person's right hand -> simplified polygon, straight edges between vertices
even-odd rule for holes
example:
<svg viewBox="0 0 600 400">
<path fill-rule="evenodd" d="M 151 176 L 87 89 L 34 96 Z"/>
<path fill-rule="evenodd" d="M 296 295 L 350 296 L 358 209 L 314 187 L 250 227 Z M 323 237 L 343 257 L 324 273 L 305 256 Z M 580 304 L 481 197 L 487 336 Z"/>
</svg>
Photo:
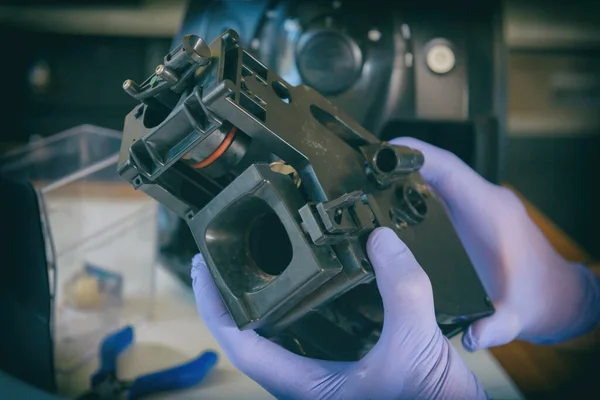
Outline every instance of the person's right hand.
<svg viewBox="0 0 600 400">
<path fill-rule="evenodd" d="M 579 264 L 568 262 L 555 251 L 528 215 L 523 204 L 513 192 L 506 188 L 494 185 L 484 179 L 453 154 L 413 138 L 399 138 L 391 141 L 392 144 L 405 145 L 422 151 L 425 157 L 425 163 L 421 171 L 424 178 L 435 190 L 445 205 L 461 240 L 483 284 L 494 304 L 496 311 L 493 315 L 472 324 L 463 336 L 463 345 L 470 351 L 505 344 L 516 338 L 536 343 L 556 343 L 580 336 L 595 328 L 600 321 L 600 279 L 587 268 Z"/>
</svg>

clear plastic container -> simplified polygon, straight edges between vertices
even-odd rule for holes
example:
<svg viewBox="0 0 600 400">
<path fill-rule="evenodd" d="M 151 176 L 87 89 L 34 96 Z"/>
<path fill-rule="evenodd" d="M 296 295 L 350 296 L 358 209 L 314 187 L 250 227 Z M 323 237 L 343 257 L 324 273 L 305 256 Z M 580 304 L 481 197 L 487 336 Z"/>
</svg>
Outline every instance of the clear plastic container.
<svg viewBox="0 0 600 400">
<path fill-rule="evenodd" d="M 151 317 L 153 308 L 157 255 L 157 204 L 147 196 L 136 191 L 119 177 L 116 171 L 121 138 L 120 132 L 89 125 L 83 125 L 29 144 L 0 158 L 0 170 L 11 177 L 31 181 L 36 188 L 41 205 L 53 302 L 53 335 L 55 346 L 55 366 L 58 374 L 68 374 L 96 356 L 101 338 L 126 324 L 138 324 Z"/>
</svg>

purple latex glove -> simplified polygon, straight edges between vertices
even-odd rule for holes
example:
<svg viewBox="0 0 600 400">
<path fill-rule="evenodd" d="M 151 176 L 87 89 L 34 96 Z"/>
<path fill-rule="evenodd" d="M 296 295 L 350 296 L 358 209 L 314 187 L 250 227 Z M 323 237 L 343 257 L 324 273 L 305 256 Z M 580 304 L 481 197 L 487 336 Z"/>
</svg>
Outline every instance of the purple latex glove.
<svg viewBox="0 0 600 400">
<path fill-rule="evenodd" d="M 232 320 L 219 295 L 202 256 L 198 255 L 193 259 L 192 278 L 199 313 L 229 359 L 236 367 L 278 398 L 309 399 L 485 399 L 486 395 L 478 379 L 466 366 L 454 348 L 442 334 L 436 323 L 430 281 L 409 250 L 393 231 L 387 228 L 377 228 L 368 239 L 367 250 L 375 272 L 378 287 L 382 295 L 385 313 L 383 330 L 380 339 L 367 355 L 357 362 L 334 362 L 311 359 L 296 355 L 250 330 L 240 331 Z"/>
<path fill-rule="evenodd" d="M 568 262 L 557 253 L 529 217 L 521 201 L 508 189 L 491 184 L 478 175 L 457 157 L 450 153 L 412 138 L 398 138 L 390 143 L 404 145 L 423 151 L 425 158 L 425 164 L 421 171 L 423 176 L 442 198 L 464 246 L 496 308 L 494 315 L 476 322 L 463 334 L 463 344 L 467 350 L 474 350 L 508 343 L 516 338 L 536 343 L 556 343 L 577 337 L 594 329 L 600 321 L 600 281 L 594 273 L 582 265 Z"/>
</svg>

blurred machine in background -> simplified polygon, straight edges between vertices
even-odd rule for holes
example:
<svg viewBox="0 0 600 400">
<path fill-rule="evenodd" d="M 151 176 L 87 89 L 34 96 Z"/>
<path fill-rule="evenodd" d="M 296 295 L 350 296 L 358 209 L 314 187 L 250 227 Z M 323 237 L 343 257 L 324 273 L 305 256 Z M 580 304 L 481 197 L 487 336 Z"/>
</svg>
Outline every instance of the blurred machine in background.
<svg viewBox="0 0 600 400">
<path fill-rule="evenodd" d="M 497 1 L 489 2 L 461 1 L 449 3 L 388 3 L 373 1 L 366 10 L 364 3 L 335 1 L 256 0 L 248 2 L 190 2 L 182 25 L 174 43 L 179 44 L 183 35 L 193 33 L 205 38 L 216 37 L 229 28 L 239 32 L 242 45 L 250 49 L 256 57 L 292 85 L 304 84 L 315 88 L 381 139 L 389 140 L 398 136 L 413 136 L 453 152 L 489 180 L 499 183 L 505 144 L 506 105 L 506 55 L 502 29 L 502 3 Z M 185 280 L 189 280 L 189 261 L 197 249 L 186 224 L 175 215 L 163 208 L 160 222 L 161 254 L 166 264 Z"/>
<path fill-rule="evenodd" d="M 14 0 L 0 2 L 0 33 L 6 40 L 0 41 L 0 52 L 11 55 L 10 62 L 0 63 L 0 73 L 5 78 L 4 89 L 11 97 L 0 110 L 3 126 L 0 151 L 22 145 L 34 137 L 45 136 L 87 123 L 118 130 L 123 129 L 123 116 L 136 104 L 119 89 L 126 77 L 148 75 L 173 44 L 187 31 L 195 28 L 200 36 L 213 37 L 230 27 L 239 31 L 247 46 L 290 82 L 301 77 L 325 92 L 340 105 L 360 110 L 354 117 L 371 130 L 386 138 L 405 133 L 451 149 L 490 179 L 511 184 L 596 257 L 600 256 L 595 226 L 600 223 L 599 192 L 588 180 L 596 170 L 600 143 L 600 2 L 588 0 L 569 1 L 513 0 L 474 3 L 468 7 L 456 2 L 444 5 L 442 1 L 369 3 L 371 12 L 360 11 L 360 19 L 347 18 L 348 8 L 360 2 L 326 1 L 310 2 L 297 9 L 290 1 L 274 1 L 271 8 L 265 1 L 145 0 L 101 1 L 69 0 Z M 448 73 L 434 73 L 427 64 L 427 44 L 432 38 L 450 40 L 455 64 Z M 347 63 L 337 67 L 326 61 L 332 58 L 313 57 L 333 42 L 336 57 L 346 57 Z M 377 105 L 363 93 L 367 84 L 380 85 Z M 507 44 L 507 77 L 494 64 L 502 63 L 502 43 Z M 446 50 L 433 50 L 445 60 L 453 60 Z M 452 63 L 434 63 L 434 69 L 441 72 Z M 502 108 L 504 91 L 508 91 L 506 113 Z M 361 97 L 361 104 L 350 101 L 351 93 Z M 321 14 L 326 7 L 334 14 L 330 19 Z M 322 69 L 330 71 L 323 76 L 314 72 Z M 492 127 L 496 133 L 481 133 Z M 373 68 L 381 73 L 373 78 Z M 323 78 L 333 73 L 334 79 Z"/>
</svg>

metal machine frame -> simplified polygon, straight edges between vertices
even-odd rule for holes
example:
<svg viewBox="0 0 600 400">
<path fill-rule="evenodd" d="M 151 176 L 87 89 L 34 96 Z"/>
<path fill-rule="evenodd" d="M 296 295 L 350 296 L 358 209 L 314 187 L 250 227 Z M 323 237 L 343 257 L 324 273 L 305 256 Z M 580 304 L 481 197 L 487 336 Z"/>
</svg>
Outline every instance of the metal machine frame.
<svg viewBox="0 0 600 400">
<path fill-rule="evenodd" d="M 226 305 L 239 329 L 253 329 L 292 350 L 303 355 L 342 360 L 359 359 L 376 341 L 383 322 L 381 301 L 374 281 L 375 277 L 364 248 L 369 233 L 378 226 L 392 227 L 406 243 L 432 279 L 437 321 L 447 335 L 455 334 L 475 319 L 491 314 L 494 310 L 438 198 L 422 179 L 418 171 L 425 161 L 421 152 L 380 141 L 315 90 L 305 86 L 291 86 L 244 49 L 236 32 L 229 29 L 209 45 L 196 35 L 184 35 L 182 44 L 169 53 L 150 78 L 141 84 L 127 79 L 122 87 L 141 103 L 126 117 L 118 170 L 120 176 L 186 220 Z M 468 285 L 469 291 L 458 290 L 457 281 Z M 321 335 L 310 334 L 311 326 L 321 330 Z"/>
</svg>

